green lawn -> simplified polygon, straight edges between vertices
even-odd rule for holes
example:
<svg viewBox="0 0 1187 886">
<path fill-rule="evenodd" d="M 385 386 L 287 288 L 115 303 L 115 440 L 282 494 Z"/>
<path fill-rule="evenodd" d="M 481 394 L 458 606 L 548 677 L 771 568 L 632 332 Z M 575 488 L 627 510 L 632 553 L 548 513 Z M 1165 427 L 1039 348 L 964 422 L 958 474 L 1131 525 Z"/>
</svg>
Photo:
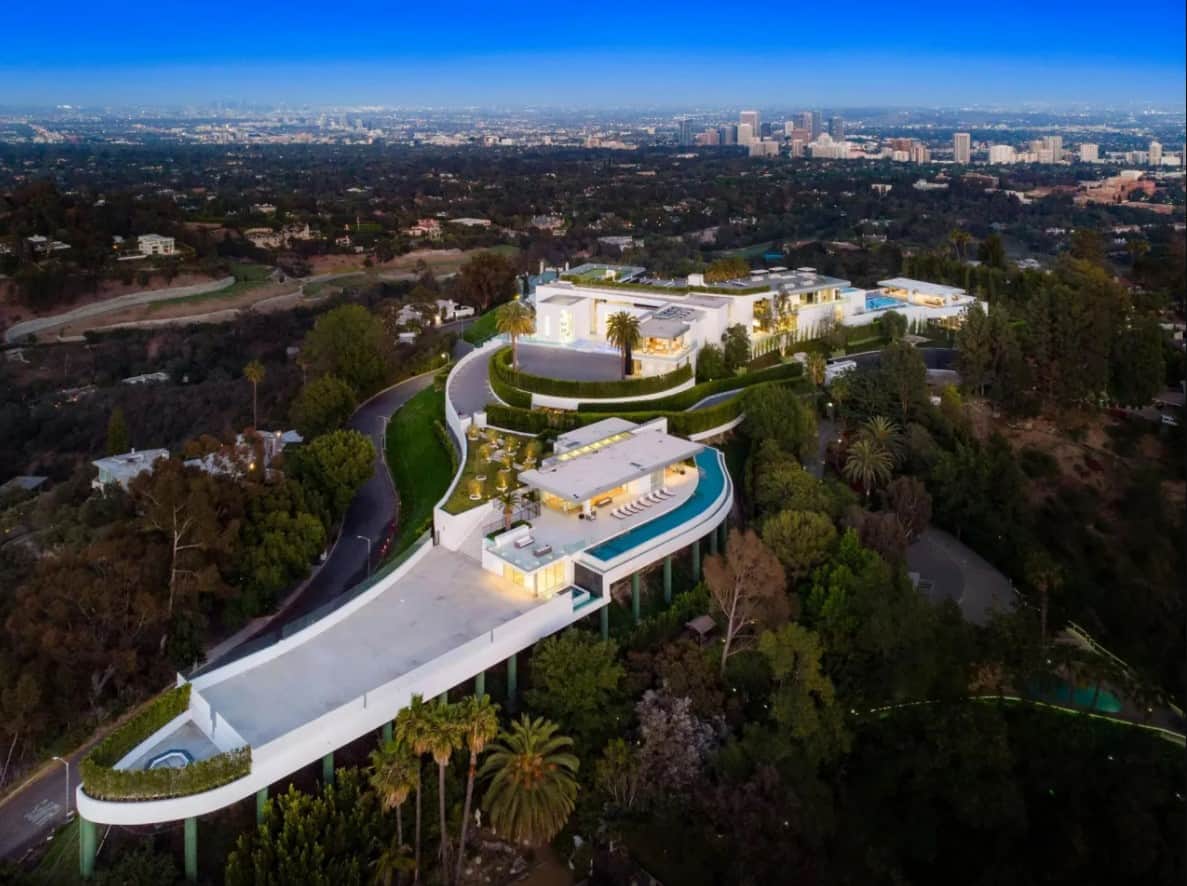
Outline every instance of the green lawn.
<svg viewBox="0 0 1187 886">
<path fill-rule="evenodd" d="M 497 320 L 497 307 L 477 317 L 479 318 L 463 332 L 462 338 L 477 347 L 497 334 L 496 324 Z"/>
<path fill-rule="evenodd" d="M 433 506 L 446 493 L 454 473 L 454 456 L 433 426 L 435 422 L 444 423 L 444 393 L 431 386 L 415 396 L 394 414 L 388 426 L 386 438 L 387 462 L 400 497 L 400 515 L 398 529 L 388 555 L 395 555 L 408 547 L 431 523 Z"/>
<path fill-rule="evenodd" d="M 502 463 L 485 461 L 480 458 L 480 452 L 485 442 L 491 445 L 493 451 L 496 444 L 490 443 L 488 436 L 483 436 L 478 439 L 469 441 L 467 448 L 467 459 L 461 479 L 443 507 L 449 514 L 459 514 L 488 501 L 496 494 L 497 476 L 500 469 L 504 467 Z M 498 438 L 514 438 L 520 441 L 520 449 L 529 441 L 535 439 L 532 435 L 497 432 L 492 435 Z M 480 474 L 487 478 L 482 484 L 482 491 L 478 500 L 471 500 L 471 482 Z M 522 455 L 516 455 L 516 461 L 522 462 Z"/>
<path fill-rule="evenodd" d="M 348 286 L 361 284 L 370 279 L 370 275 L 361 272 L 358 273 L 306 285 L 303 291 L 306 297 L 315 297 L 321 295 L 325 290 L 332 288 L 340 290 Z"/>
</svg>

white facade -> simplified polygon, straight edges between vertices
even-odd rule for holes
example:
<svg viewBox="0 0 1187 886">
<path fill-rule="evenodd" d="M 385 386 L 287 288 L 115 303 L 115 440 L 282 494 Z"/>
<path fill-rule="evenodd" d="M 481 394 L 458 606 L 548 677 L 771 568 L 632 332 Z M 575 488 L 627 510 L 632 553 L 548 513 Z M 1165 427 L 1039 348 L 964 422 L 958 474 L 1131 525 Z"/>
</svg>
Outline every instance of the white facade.
<svg viewBox="0 0 1187 886">
<path fill-rule="evenodd" d="M 989 149 L 988 162 L 992 165 L 1007 164 L 1011 164 L 1016 161 L 1015 150 L 1012 146 L 1006 145 L 991 145 Z"/>
<path fill-rule="evenodd" d="M 144 255 L 175 255 L 175 238 L 154 234 L 139 235 L 137 239 L 139 252 Z"/>
<path fill-rule="evenodd" d="M 99 459 L 92 462 L 98 470 L 98 475 L 92 482 L 92 488 L 100 491 L 108 484 L 114 483 L 126 489 L 134 478 L 147 471 L 151 472 L 157 460 L 169 458 L 169 451 L 165 449 L 152 449 L 138 451 L 134 449 L 129 452 Z"/>
<path fill-rule="evenodd" d="M 966 165 L 970 163 L 971 157 L 971 137 L 969 133 L 962 132 L 954 133 L 954 162 Z"/>
<path fill-rule="evenodd" d="M 1079 147 L 1079 161 L 1087 163 L 1094 163 L 1099 161 L 1099 145 L 1092 143 L 1082 143 Z"/>
</svg>

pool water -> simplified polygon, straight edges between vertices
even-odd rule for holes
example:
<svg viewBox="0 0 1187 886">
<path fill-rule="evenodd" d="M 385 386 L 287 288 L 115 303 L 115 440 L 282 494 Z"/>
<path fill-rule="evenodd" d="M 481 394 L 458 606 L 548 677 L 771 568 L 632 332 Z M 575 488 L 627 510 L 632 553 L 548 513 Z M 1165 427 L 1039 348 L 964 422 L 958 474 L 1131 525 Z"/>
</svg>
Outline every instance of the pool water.
<svg viewBox="0 0 1187 886">
<path fill-rule="evenodd" d="M 879 295 L 867 295 L 865 301 L 865 306 L 867 311 L 877 311 L 900 307 L 901 303 L 898 300 L 891 297 Z"/>
<path fill-rule="evenodd" d="M 1093 698 L 1096 693 L 1094 686 L 1078 686 L 1073 695 L 1068 684 L 1061 681 L 1057 683 L 1045 685 L 1035 684 L 1028 687 L 1029 694 L 1043 701 L 1106 713 L 1116 713 L 1122 710 L 1121 700 L 1109 690 L 1102 688 L 1096 698 L 1096 706 L 1092 708 Z"/>
<path fill-rule="evenodd" d="M 700 476 L 692 495 L 677 508 L 606 541 L 589 550 L 588 555 L 604 562 L 608 562 L 693 519 L 712 505 L 720 495 L 725 483 L 725 473 L 718 450 L 707 448 L 694 457 Z"/>
</svg>

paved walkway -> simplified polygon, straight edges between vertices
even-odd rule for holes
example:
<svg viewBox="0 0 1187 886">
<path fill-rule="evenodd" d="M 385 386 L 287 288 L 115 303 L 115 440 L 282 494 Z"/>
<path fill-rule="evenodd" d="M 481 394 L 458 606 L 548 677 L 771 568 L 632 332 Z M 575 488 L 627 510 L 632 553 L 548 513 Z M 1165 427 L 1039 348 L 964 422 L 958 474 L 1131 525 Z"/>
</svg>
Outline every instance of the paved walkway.
<svg viewBox="0 0 1187 886">
<path fill-rule="evenodd" d="M 616 354 L 586 351 L 567 350 L 563 348 L 520 343 L 519 348 L 519 364 L 522 371 L 536 375 L 557 379 L 584 381 L 595 381 L 616 380 L 622 378 L 622 358 Z"/>
</svg>

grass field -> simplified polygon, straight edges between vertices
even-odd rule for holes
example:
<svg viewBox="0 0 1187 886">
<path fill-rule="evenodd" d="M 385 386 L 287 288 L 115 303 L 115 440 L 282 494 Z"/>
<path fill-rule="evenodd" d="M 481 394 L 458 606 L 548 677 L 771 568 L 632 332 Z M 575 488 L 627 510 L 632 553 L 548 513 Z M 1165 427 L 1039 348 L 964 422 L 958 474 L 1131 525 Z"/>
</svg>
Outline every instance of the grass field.
<svg viewBox="0 0 1187 886">
<path fill-rule="evenodd" d="M 462 333 L 462 338 L 477 347 L 497 334 L 496 324 L 497 320 L 497 307 L 479 316 L 475 322 Z"/>
<path fill-rule="evenodd" d="M 148 308 L 150 312 L 180 304 L 193 304 L 235 297 L 267 283 L 273 269 L 267 266 L 253 263 L 236 264 L 231 267 L 231 273 L 235 278 L 235 282 L 227 288 L 165 301 L 149 303 Z"/>
<path fill-rule="evenodd" d="M 341 290 L 345 287 L 365 283 L 371 276 L 361 272 L 330 280 L 323 281 L 306 285 L 303 291 L 305 296 L 310 297 L 319 296 L 329 289 Z"/>
<path fill-rule="evenodd" d="M 426 527 L 431 518 L 433 506 L 446 493 L 454 472 L 453 454 L 434 428 L 434 422 L 444 422 L 444 392 L 431 387 L 415 396 L 396 412 L 388 426 L 386 441 L 387 462 L 400 498 L 398 530 L 389 551 L 393 555 L 403 551 Z"/>
</svg>

